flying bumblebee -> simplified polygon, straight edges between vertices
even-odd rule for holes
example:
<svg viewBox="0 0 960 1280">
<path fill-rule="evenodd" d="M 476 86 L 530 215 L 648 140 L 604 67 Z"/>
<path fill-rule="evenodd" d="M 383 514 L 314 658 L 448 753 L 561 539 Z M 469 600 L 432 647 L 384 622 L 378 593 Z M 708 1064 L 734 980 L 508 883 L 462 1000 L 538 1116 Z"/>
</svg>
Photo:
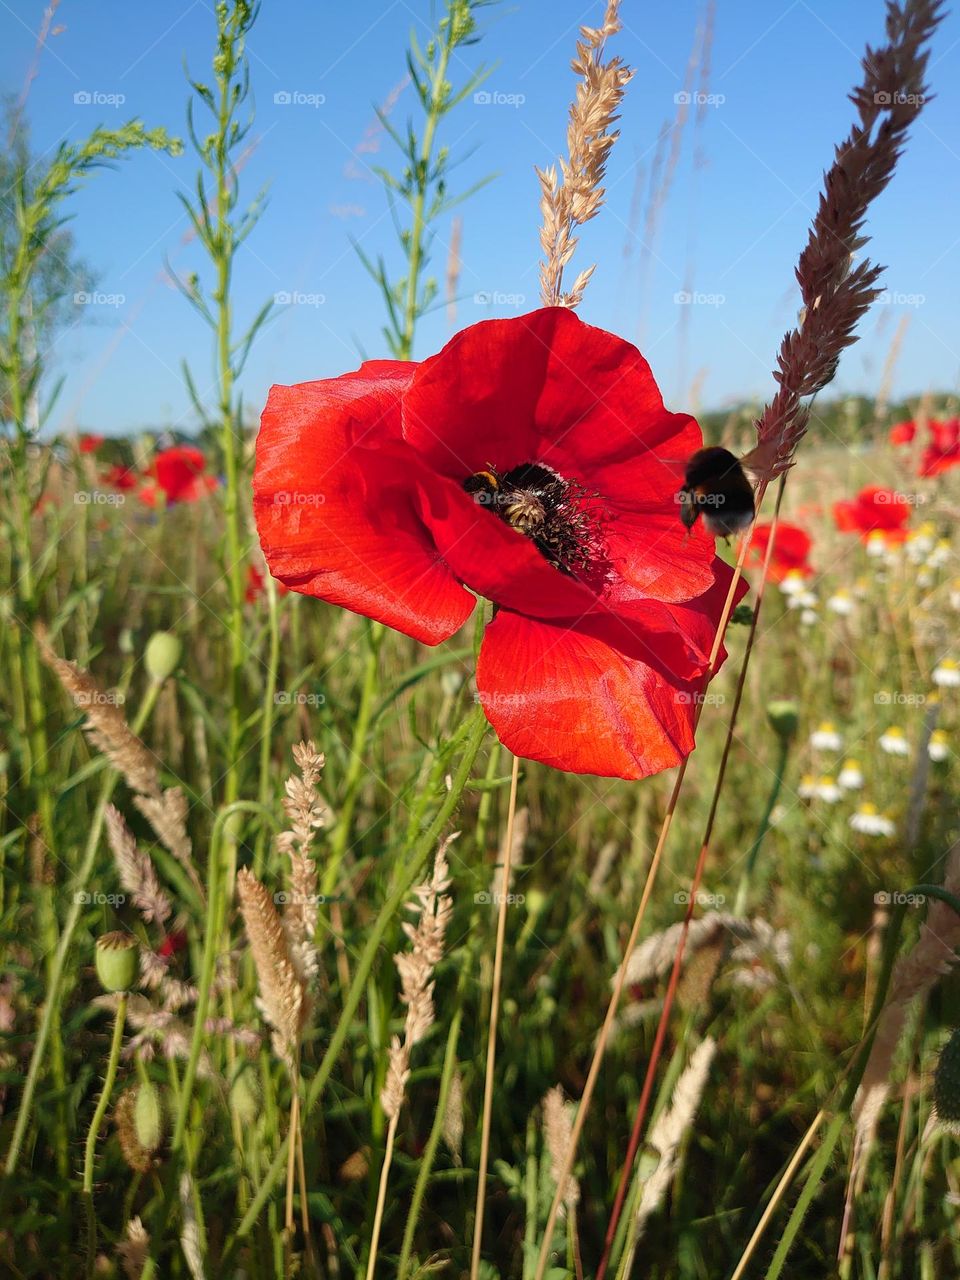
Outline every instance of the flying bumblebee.
<svg viewBox="0 0 960 1280">
<path fill-rule="evenodd" d="M 692 530 L 698 518 L 702 516 L 705 528 L 711 535 L 727 538 L 747 528 L 755 518 L 754 492 L 744 465 L 749 459 L 740 460 L 724 447 L 714 446 L 700 449 L 688 459 L 685 469 L 684 483 L 678 494 L 681 521 L 688 530 Z"/>
</svg>

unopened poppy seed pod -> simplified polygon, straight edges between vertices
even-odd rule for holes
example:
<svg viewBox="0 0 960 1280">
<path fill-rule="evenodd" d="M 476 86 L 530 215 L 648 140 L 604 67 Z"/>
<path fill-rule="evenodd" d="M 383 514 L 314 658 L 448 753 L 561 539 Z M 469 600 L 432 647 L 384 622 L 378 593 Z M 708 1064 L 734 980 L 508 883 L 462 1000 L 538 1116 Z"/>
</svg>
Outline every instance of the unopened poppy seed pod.
<svg viewBox="0 0 960 1280">
<path fill-rule="evenodd" d="M 795 735 L 799 724 L 799 709 L 796 703 L 785 700 L 777 700 L 768 704 L 767 713 L 769 721 L 774 730 L 781 738 L 790 739 Z"/>
<path fill-rule="evenodd" d="M 960 1131 L 960 1029 L 955 1029 L 941 1052 L 934 1075 L 933 1098 L 936 1115 L 940 1124 L 954 1132 Z"/>
<path fill-rule="evenodd" d="M 95 964 L 98 977 L 103 988 L 108 992 L 127 992 L 134 984 L 138 971 L 138 944 L 136 939 L 128 933 L 116 931 L 102 935 L 97 939 L 95 949 Z"/>
<path fill-rule="evenodd" d="M 144 655 L 144 664 L 151 679 L 157 683 L 162 683 L 175 671 L 182 653 L 182 644 L 178 637 L 168 631 L 160 631 L 153 634 L 147 644 Z"/>
<path fill-rule="evenodd" d="M 134 1112 L 135 1131 L 138 1142 L 147 1152 L 153 1152 L 159 1147 L 163 1138 L 163 1126 L 164 1122 L 162 1100 L 160 1092 L 152 1082 L 146 1081 L 139 1085 L 137 1091 Z"/>
</svg>

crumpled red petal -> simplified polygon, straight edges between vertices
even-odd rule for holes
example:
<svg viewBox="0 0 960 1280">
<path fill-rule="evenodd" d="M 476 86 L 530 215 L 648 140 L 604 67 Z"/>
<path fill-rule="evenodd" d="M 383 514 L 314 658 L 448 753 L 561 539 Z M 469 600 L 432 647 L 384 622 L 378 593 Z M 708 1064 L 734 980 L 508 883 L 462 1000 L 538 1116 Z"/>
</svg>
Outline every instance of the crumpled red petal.
<svg viewBox="0 0 960 1280">
<path fill-rule="evenodd" d="M 714 635 L 731 576 L 728 566 L 705 595 L 684 605 L 652 604 L 647 623 L 625 630 L 624 618 L 593 616 L 574 628 L 501 610 L 485 631 L 476 673 L 479 700 L 498 737 L 513 753 L 566 771 L 632 779 L 646 777 L 678 764 L 693 749 L 696 700 L 701 690 Z M 716 669 L 727 656 L 721 647 Z M 737 600 L 748 588 L 740 581 Z"/>
</svg>

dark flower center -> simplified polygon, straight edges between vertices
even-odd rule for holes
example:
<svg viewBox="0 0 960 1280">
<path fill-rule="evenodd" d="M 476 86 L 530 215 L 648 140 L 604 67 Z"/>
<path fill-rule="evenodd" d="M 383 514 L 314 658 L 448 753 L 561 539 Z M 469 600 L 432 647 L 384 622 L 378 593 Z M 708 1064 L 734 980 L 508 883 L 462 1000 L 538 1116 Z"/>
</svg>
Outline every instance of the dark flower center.
<svg viewBox="0 0 960 1280">
<path fill-rule="evenodd" d="M 530 539 L 545 558 L 560 571 L 587 581 L 604 579 L 608 571 L 597 498 L 576 481 L 568 480 L 543 463 L 524 463 L 501 474 L 492 467 L 472 474 L 463 483 L 464 489 L 506 523 Z"/>
</svg>

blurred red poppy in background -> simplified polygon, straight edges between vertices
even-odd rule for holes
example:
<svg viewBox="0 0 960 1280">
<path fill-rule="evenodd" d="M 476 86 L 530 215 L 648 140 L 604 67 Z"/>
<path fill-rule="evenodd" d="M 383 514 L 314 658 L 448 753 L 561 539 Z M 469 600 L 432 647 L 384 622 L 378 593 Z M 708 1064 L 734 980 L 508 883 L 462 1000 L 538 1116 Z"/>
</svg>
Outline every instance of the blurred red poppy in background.
<svg viewBox="0 0 960 1280">
<path fill-rule="evenodd" d="M 97 452 L 104 442 L 106 438 L 102 435 L 94 434 L 82 434 L 78 440 L 78 449 L 81 454 L 88 454 Z"/>
<path fill-rule="evenodd" d="M 102 483 L 118 490 L 124 491 L 136 488 L 140 481 L 140 476 L 136 469 L 122 464 L 112 464 L 101 478 Z"/>
<path fill-rule="evenodd" d="M 247 583 L 245 591 L 245 602 L 254 603 L 265 592 L 266 576 L 258 566 L 250 564 L 247 571 Z M 278 582 L 277 586 L 278 594 L 282 596 L 288 594 L 290 589 L 284 584 Z"/>
<path fill-rule="evenodd" d="M 217 487 L 216 478 L 205 473 L 206 461 L 204 454 L 194 446 L 176 445 L 157 454 L 148 472 L 157 483 L 145 486 L 138 496 L 147 506 L 156 506 L 159 492 L 163 493 L 167 504 L 171 505 L 179 502 L 194 502 Z"/>
<path fill-rule="evenodd" d="M 813 540 L 800 526 L 778 521 L 767 577 L 774 582 L 780 582 L 790 573 L 810 577 L 814 571 L 808 560 Z M 748 551 L 748 560 L 762 567 L 773 527 L 771 523 L 763 523 L 755 526 Z"/>
<path fill-rule="evenodd" d="M 918 474 L 923 477 L 930 477 L 938 475 L 960 463 L 960 418 L 953 418 L 943 422 L 932 421 L 928 424 L 931 438 L 922 455 Z"/>
<path fill-rule="evenodd" d="M 900 542 L 906 538 L 906 526 L 910 517 L 910 506 L 908 498 L 893 490 L 877 486 L 868 486 L 860 491 L 853 500 L 843 500 L 834 504 L 834 515 L 836 526 L 841 532 L 857 532 L 865 542 L 871 531 L 882 530 L 889 542 Z"/>
<path fill-rule="evenodd" d="M 693 417 L 667 412 L 646 361 L 630 343 L 584 323 L 568 308 L 546 308 L 525 316 L 473 324 L 423 364 L 376 360 L 338 378 L 272 389 L 262 417 L 254 482 L 255 515 L 270 572 L 295 590 L 325 599 L 385 623 L 429 645 L 445 641 L 465 623 L 480 595 L 498 606 L 484 636 L 476 673 L 479 700 L 499 737 L 515 754 L 571 771 L 636 778 L 676 765 L 692 750 L 695 711 L 732 570 L 714 555 L 714 539 L 698 526 L 689 537 L 678 516 L 676 463 L 702 446 L 701 432 Z"/>
<path fill-rule="evenodd" d="M 893 426 L 889 432 L 889 440 L 892 446 L 902 446 L 912 443 L 916 436 L 917 430 L 917 424 L 913 421 L 904 421 Z"/>
</svg>

